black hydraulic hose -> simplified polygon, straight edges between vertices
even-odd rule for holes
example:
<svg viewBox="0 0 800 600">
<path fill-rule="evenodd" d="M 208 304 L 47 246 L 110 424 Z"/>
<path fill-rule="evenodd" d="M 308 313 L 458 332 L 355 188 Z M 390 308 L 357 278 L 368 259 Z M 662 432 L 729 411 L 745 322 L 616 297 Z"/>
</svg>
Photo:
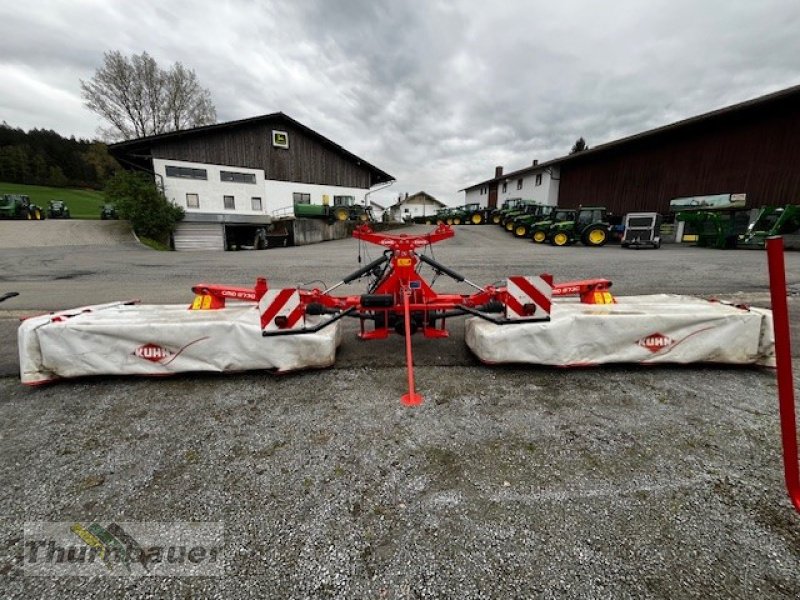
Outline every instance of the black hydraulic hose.
<svg viewBox="0 0 800 600">
<path fill-rule="evenodd" d="M 417 254 L 418 258 L 432 267 L 436 270 L 449 276 L 459 283 L 465 281 L 465 277 L 438 262 L 438 261 L 423 254 Z"/>
<path fill-rule="evenodd" d="M 342 282 L 346 284 L 358 279 L 367 274 L 377 267 L 388 261 L 390 257 L 384 255 L 344 278 Z"/>
</svg>

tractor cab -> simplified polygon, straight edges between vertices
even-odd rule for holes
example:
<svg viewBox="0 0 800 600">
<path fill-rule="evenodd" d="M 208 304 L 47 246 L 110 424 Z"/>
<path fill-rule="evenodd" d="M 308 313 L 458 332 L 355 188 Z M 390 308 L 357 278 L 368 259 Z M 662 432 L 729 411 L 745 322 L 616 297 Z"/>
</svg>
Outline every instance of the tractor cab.
<svg viewBox="0 0 800 600">
<path fill-rule="evenodd" d="M 490 215 L 491 222 L 494 224 L 503 225 L 503 219 L 506 213 L 517 208 L 517 206 L 523 202 L 523 198 L 514 198 L 505 200 L 501 207 L 492 211 Z"/>
<path fill-rule="evenodd" d="M 333 205 L 331 214 L 334 219 L 340 221 L 368 221 L 372 220 L 371 215 L 371 207 L 366 207 L 356 201 L 355 197 L 350 195 L 335 195 L 333 198 Z"/>
<path fill-rule="evenodd" d="M 560 209 L 556 207 L 541 207 L 549 209 L 543 213 L 541 218 L 530 223 L 528 228 L 532 240 L 536 243 L 543 243 L 548 240 L 551 227 L 556 223 L 573 221 L 576 215 L 576 211 L 572 209 Z"/>
<path fill-rule="evenodd" d="M 513 222 L 512 231 L 516 237 L 528 237 L 532 230 L 532 224 L 540 222 L 548 218 L 556 209 L 554 206 L 533 204 L 526 206 L 523 212 L 514 218 Z"/>
<path fill-rule="evenodd" d="M 502 219 L 501 224 L 507 231 L 512 232 L 514 229 L 514 220 L 519 216 L 524 214 L 528 211 L 535 211 L 539 205 L 536 201 L 529 199 L 525 199 L 519 201 L 514 208 L 505 212 Z"/>
<path fill-rule="evenodd" d="M 60 200 L 49 200 L 48 203 L 47 212 L 48 218 L 61 218 L 70 219 L 70 212 L 64 201 Z"/>
<path fill-rule="evenodd" d="M 598 247 L 604 245 L 608 240 L 610 232 L 610 225 L 608 221 L 605 207 L 593 207 L 580 207 L 573 220 L 554 222 L 550 229 L 549 239 L 551 244 L 557 246 L 563 246 L 575 243 L 579 241 L 586 246 Z"/>
</svg>

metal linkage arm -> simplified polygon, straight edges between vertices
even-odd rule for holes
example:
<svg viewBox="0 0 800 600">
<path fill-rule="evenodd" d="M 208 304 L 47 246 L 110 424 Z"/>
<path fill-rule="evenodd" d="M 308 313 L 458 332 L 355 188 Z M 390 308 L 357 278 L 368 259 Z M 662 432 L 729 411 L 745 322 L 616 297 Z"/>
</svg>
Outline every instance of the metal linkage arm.
<svg viewBox="0 0 800 600">
<path fill-rule="evenodd" d="M 429 265 L 436 271 L 447 275 L 458 282 L 463 282 L 479 290 L 483 290 L 484 288 L 470 281 L 455 271 L 443 265 L 434 259 L 422 254 L 417 254 L 419 260 Z"/>
</svg>

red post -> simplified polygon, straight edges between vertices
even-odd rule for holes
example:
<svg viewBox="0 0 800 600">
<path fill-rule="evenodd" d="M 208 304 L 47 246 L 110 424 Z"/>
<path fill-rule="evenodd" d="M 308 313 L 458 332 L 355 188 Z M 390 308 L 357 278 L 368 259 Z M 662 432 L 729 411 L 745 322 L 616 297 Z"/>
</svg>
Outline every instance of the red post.
<svg viewBox="0 0 800 600">
<path fill-rule="evenodd" d="M 405 336 L 407 368 L 409 392 L 401 397 L 401 403 L 407 406 L 413 406 L 420 405 L 423 400 L 422 396 L 416 393 L 415 389 L 413 357 L 411 342 L 410 311 L 409 301 L 410 291 L 405 287 L 402 292 L 404 300 Z"/>
<path fill-rule="evenodd" d="M 766 247 L 768 259 L 772 313 L 774 330 L 779 406 L 786 487 L 791 500 L 796 510 L 800 513 L 800 462 L 798 455 L 794 389 L 792 369 L 789 322 L 784 257 L 783 240 L 779 235 L 766 239 Z"/>
</svg>

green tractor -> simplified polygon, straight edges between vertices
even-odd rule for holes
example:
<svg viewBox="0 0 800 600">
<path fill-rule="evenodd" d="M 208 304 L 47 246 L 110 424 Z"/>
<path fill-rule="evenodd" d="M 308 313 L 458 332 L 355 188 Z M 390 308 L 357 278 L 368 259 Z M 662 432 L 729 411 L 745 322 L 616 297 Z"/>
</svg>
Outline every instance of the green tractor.
<svg viewBox="0 0 800 600">
<path fill-rule="evenodd" d="M 516 237 L 528 237 L 531 231 L 531 225 L 548 219 L 555 210 L 555 206 L 543 205 L 528 205 L 523 213 L 514 218 L 512 231 Z"/>
<path fill-rule="evenodd" d="M 298 218 L 309 218 L 326 219 L 331 223 L 338 221 L 360 221 L 364 222 L 373 220 L 370 208 L 365 208 L 362 204 L 356 203 L 354 196 L 334 196 L 332 206 L 325 204 L 320 205 L 307 203 L 294 203 L 294 215 Z"/>
<path fill-rule="evenodd" d="M 100 216 L 101 220 L 115 220 L 119 218 L 119 217 L 114 204 L 109 203 L 105 203 L 101 209 Z"/>
<path fill-rule="evenodd" d="M 455 210 L 453 216 L 454 220 L 454 224 L 470 224 L 477 225 L 486 223 L 488 220 L 489 213 L 488 209 L 481 207 L 479 203 L 469 203 Z"/>
<path fill-rule="evenodd" d="M 70 219 L 70 211 L 64 201 L 60 200 L 48 200 L 47 217 L 51 219 L 58 219 L 56 218 L 66 219 Z"/>
<path fill-rule="evenodd" d="M 573 209 L 558 209 L 556 208 L 542 220 L 529 224 L 530 237 L 534 243 L 545 243 L 548 239 L 551 227 L 555 223 L 574 221 L 576 217 L 576 211 Z"/>
<path fill-rule="evenodd" d="M 800 206 L 791 204 L 784 206 L 773 206 L 761 207 L 755 219 L 749 224 L 745 233 L 738 237 L 738 247 L 761 249 L 765 248 L 765 241 L 767 237 L 778 235 L 784 236 L 784 248 L 800 249 Z"/>
<path fill-rule="evenodd" d="M 577 212 L 570 220 L 556 221 L 551 225 L 548 236 L 550 243 L 555 246 L 566 246 L 580 241 L 583 245 L 593 247 L 603 246 L 608 240 L 610 233 L 610 225 L 608 221 L 605 207 L 580 207 Z"/>
<path fill-rule="evenodd" d="M 491 223 L 501 225 L 504 217 L 507 212 L 515 209 L 519 204 L 523 202 L 522 198 L 514 198 L 504 201 L 500 208 L 496 208 L 489 213 L 489 219 Z"/>
<path fill-rule="evenodd" d="M 730 209 L 728 210 L 694 210 L 678 212 L 675 217 L 677 221 L 682 221 L 686 223 L 683 240 L 689 241 L 693 238 L 697 247 L 710 247 L 720 249 L 732 249 L 737 247 L 739 237 L 746 233 L 749 223 L 749 211 L 742 209 Z"/>
<path fill-rule="evenodd" d="M 514 219 L 519 216 L 525 214 L 529 211 L 535 210 L 540 205 L 533 200 L 521 200 L 514 209 L 505 212 L 502 219 L 501 224 L 505 229 L 506 231 L 511 232 L 514 230 Z"/>
<path fill-rule="evenodd" d="M 4 194 L 0 196 L 0 219 L 33 220 L 41 220 L 45 219 L 45 211 L 40 207 L 32 203 L 28 195 L 14 194 Z"/>
</svg>

